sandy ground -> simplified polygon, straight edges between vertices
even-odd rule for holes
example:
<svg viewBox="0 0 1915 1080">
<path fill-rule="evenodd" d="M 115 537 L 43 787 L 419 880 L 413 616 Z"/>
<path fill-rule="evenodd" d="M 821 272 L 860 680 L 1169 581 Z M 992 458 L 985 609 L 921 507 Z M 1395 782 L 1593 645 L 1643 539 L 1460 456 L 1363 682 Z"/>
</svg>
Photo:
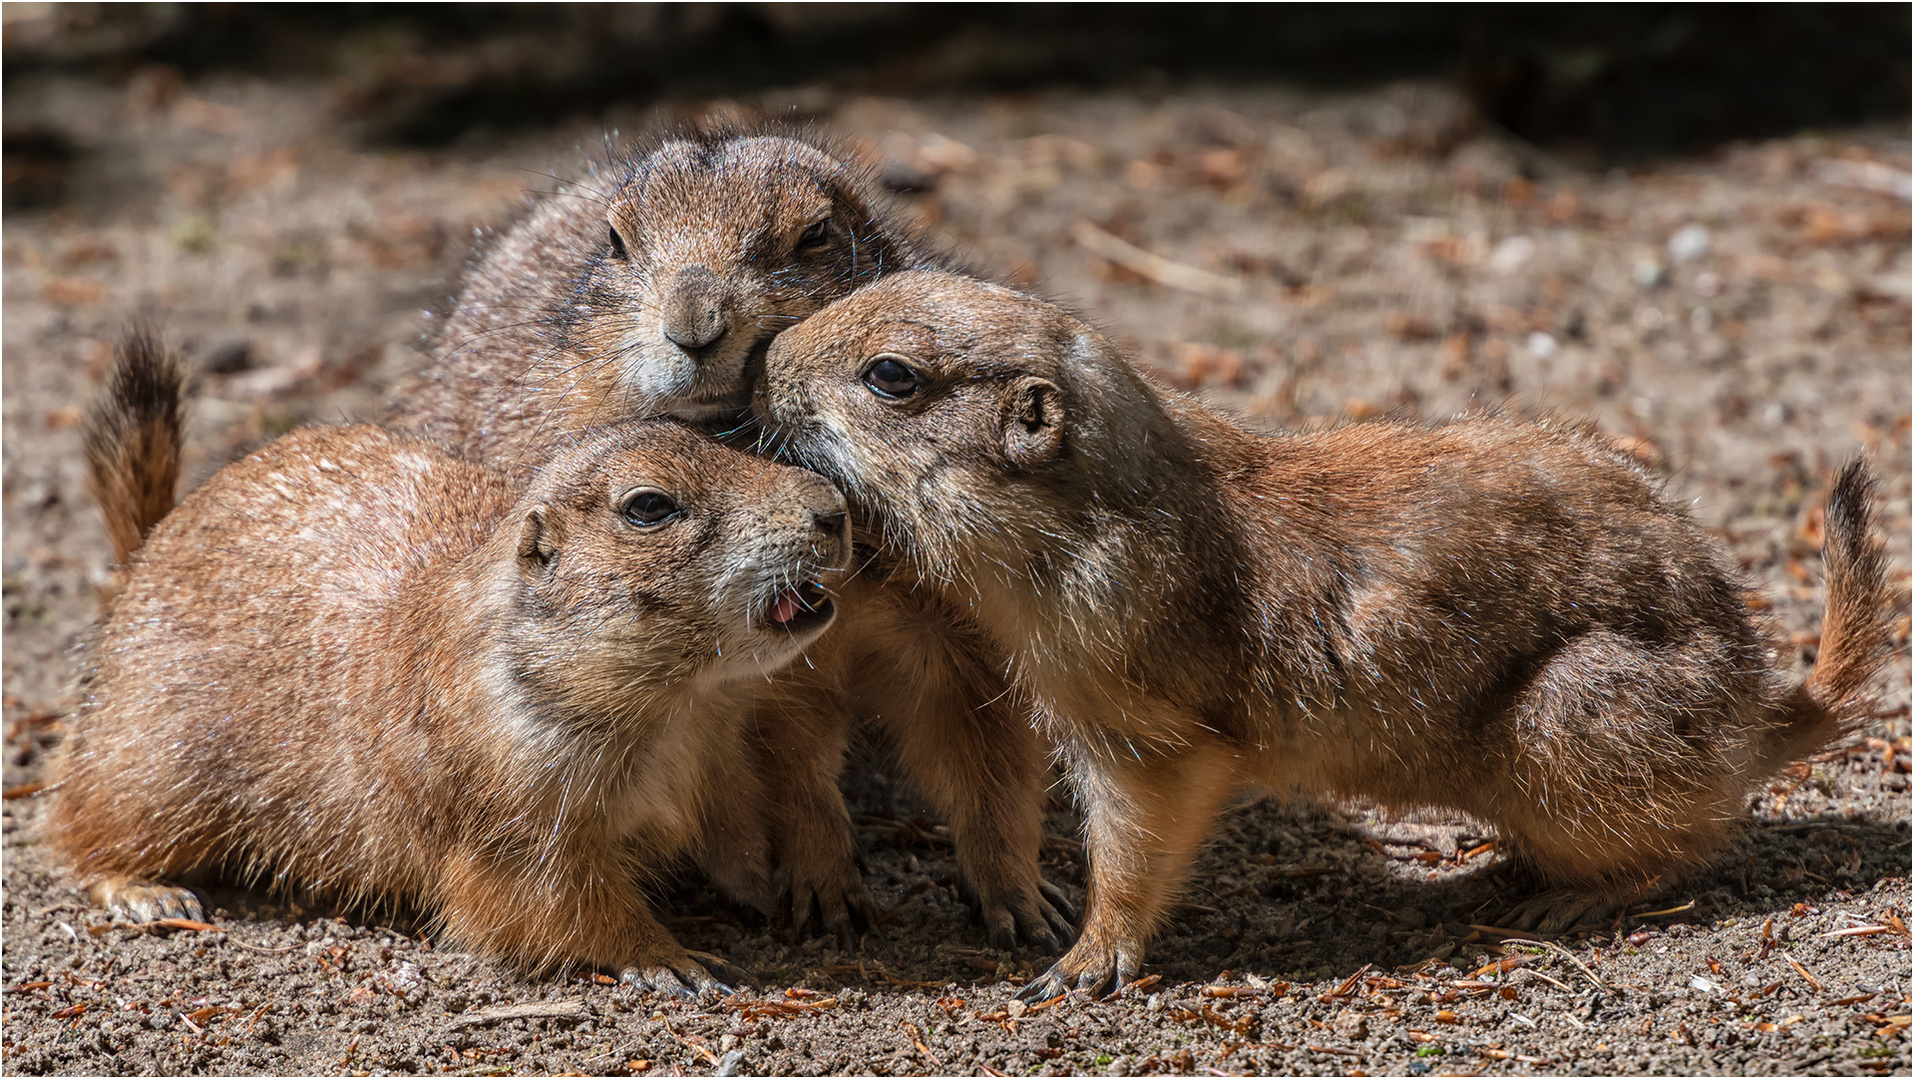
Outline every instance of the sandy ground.
<svg viewBox="0 0 1915 1080">
<path fill-rule="evenodd" d="M 370 416 L 381 393 L 417 363 L 422 310 L 445 302 L 472 233 L 616 127 L 638 131 L 654 117 L 632 113 L 533 136 L 479 136 L 438 152 L 360 149 L 321 82 L 179 81 L 150 72 L 117 84 L 53 76 L 9 90 L 7 122 L 58 129 L 83 148 L 52 208 L 8 213 L 4 236 L 4 1071 L 11 1073 L 1330 1073 L 1908 1073 L 1910 853 L 1908 620 L 1871 729 L 1751 794 L 1746 841 L 1718 866 L 1636 906 L 1617 926 L 1541 945 L 1483 931 L 1526 887 L 1504 877 L 1483 827 L 1439 812 L 1388 820 L 1357 806 L 1249 805 L 1226 819 L 1132 996 L 1025 1007 L 1010 994 L 1049 957 L 995 953 L 959 897 L 948 841 L 873 748 L 846 773 L 885 922 L 852 953 L 762 926 L 687 875 L 659 904 L 682 940 L 748 967 L 761 983 L 736 999 L 680 1004 L 591 980 L 527 982 L 422 938 L 416 926 L 357 922 L 316 901 L 210 889 L 216 932 L 111 924 L 46 854 L 37 786 L 72 704 L 73 644 L 96 610 L 108 547 L 84 489 L 78 422 L 130 317 L 154 315 L 196 367 L 190 482 L 292 425 Z M 880 162 L 907 202 L 985 268 L 1076 306 L 1163 376 L 1265 426 L 1295 428 L 1387 412 L 1433 420 L 1484 404 L 1589 417 L 1657 466 L 1743 566 L 1775 626 L 1783 664 L 1807 671 L 1822 603 L 1815 516 L 1832 467 L 1861 450 L 1878 460 L 1898 581 L 1907 582 L 1910 524 L 1910 280 L 1907 128 L 1793 137 L 1635 171 L 1588 175 L 1485 127 L 1444 87 L 1408 84 L 1342 95 L 1245 89 L 1128 94 L 1050 93 L 905 101 L 808 91 L 768 94 L 759 104 L 819 118 Z M 1051 812 L 1046 872 L 1082 899 L 1083 860 L 1064 791 Z"/>
</svg>

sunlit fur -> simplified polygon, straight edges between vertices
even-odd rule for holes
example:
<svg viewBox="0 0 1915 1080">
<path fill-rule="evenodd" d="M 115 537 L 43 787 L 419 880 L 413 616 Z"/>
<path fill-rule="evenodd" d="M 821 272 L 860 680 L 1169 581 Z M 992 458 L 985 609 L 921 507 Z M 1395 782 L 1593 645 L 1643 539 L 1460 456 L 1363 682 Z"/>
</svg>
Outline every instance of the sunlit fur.
<svg viewBox="0 0 1915 1080">
<path fill-rule="evenodd" d="M 744 411 L 769 338 L 838 297 L 887 273 L 947 262 L 884 207 L 865 172 L 822 141 L 800 132 L 717 128 L 669 133 L 546 195 L 482 250 L 437 338 L 435 362 L 393 396 L 392 419 L 475 460 L 518 473 L 596 425 L 642 416 L 672 415 L 730 428 Z M 731 895 L 768 911 L 784 905 L 801 925 L 814 915 L 844 935 L 853 914 L 876 915 L 853 861 L 854 840 L 837 780 L 854 719 L 883 733 L 910 779 L 953 827 L 959 862 L 995 944 L 1011 946 L 1021 937 L 1049 944 L 1069 930 L 1059 895 L 1037 873 L 1046 757 L 1003 673 L 1004 657 L 892 560 L 864 561 L 847 591 L 840 624 L 803 664 L 777 680 L 783 692 L 753 717 L 760 773 L 782 797 L 761 809 L 738 798 L 701 850 L 702 865 Z M 767 888 L 738 869 L 769 849 L 779 877 Z M 722 324 L 723 336 L 690 350 L 673 341 L 697 341 Z M 827 222 L 822 244 L 804 245 L 806 229 Z"/>
<path fill-rule="evenodd" d="M 200 870 L 329 895 L 361 908 L 412 905 L 469 946 L 535 971 L 562 964 L 676 973 L 694 985 L 708 977 L 650 914 L 637 884 L 699 838 L 719 797 L 753 798 L 757 777 L 741 765 L 746 718 L 767 689 L 766 674 L 794 660 L 824 627 L 795 631 L 768 618 L 781 590 L 840 577 L 851 547 L 841 495 L 818 476 L 723 448 L 681 424 L 661 420 L 608 429 L 549 461 L 523 492 L 507 474 L 464 462 L 431 445 L 373 427 L 304 428 L 224 469 L 167 515 L 131 560 L 129 585 L 94 632 L 83 659 L 84 704 L 73 718 L 52 812 L 55 842 L 83 875 L 109 883 L 172 882 Z M 629 492 L 641 486 L 666 491 L 682 511 L 665 523 L 641 528 L 620 513 Z"/>
<path fill-rule="evenodd" d="M 128 333 L 118 344 L 109 390 L 88 414 L 85 433 L 90 493 L 103 511 L 116 567 L 122 567 L 150 530 L 173 507 L 178 479 L 184 410 L 184 373 L 176 357 L 167 351 L 152 329 L 137 329 Z"/>
<path fill-rule="evenodd" d="M 523 219 L 491 239 L 469 270 L 455 304 L 435 333 L 434 362 L 393 395 L 389 420 L 477 460 L 507 465 L 536 459 L 536 452 L 601 423 L 659 415 L 704 420 L 740 414 L 749 403 L 748 371 L 772 335 L 885 272 L 942 261 L 870 196 L 870 185 L 859 167 L 798 134 L 711 128 L 671 133 L 590 166 L 583 177 L 535 198 Z M 668 335 L 703 314 L 725 326 L 725 335 L 701 349 L 686 349 Z M 826 242 L 803 247 L 805 230 L 824 221 Z M 623 239 L 622 259 L 610 239 L 615 228 Z"/>
<path fill-rule="evenodd" d="M 1494 823 L 1508 850 L 1576 893 L 1558 896 L 1540 921 L 1556 926 L 1597 902 L 1697 864 L 1719 849 L 1754 784 L 1852 725 L 1887 649 L 1891 595 L 1869 521 L 1869 478 L 1859 463 L 1843 473 L 1828 511 L 1829 603 L 1815 675 L 1803 686 L 1785 679 L 1718 550 L 1642 467 L 1581 427 L 1483 417 L 1430 428 L 1383 422 L 1281 437 L 1255 434 L 1192 400 L 1148 384 L 1104 338 L 1053 305 L 954 275 L 914 273 L 892 277 L 826 309 L 774 342 L 756 406 L 783 452 L 842 483 L 854 506 L 1010 652 L 1085 805 L 1093 874 L 1089 916 L 1079 943 L 1035 989 L 1040 994 L 1130 974 L 1221 804 L 1242 787 L 1364 796 L 1389 807 L 1450 806 Z M 918 392 L 888 401 L 861 380 L 874 356 L 903 356 L 922 376 Z"/>
</svg>

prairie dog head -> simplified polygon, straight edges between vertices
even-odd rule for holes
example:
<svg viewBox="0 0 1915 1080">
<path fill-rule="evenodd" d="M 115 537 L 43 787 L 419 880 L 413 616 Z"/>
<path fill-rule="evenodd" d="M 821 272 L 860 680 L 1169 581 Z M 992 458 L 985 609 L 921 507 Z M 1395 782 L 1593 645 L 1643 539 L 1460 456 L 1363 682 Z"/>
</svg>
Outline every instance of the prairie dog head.
<svg viewBox="0 0 1915 1080">
<path fill-rule="evenodd" d="M 948 273 L 911 272 L 890 276 L 837 302 L 775 339 L 753 407 L 793 459 L 834 479 L 930 572 L 949 577 L 965 563 L 1015 565 L 1051 546 L 1101 534 L 1100 514 L 1127 514 L 1151 503 L 1166 481 L 1149 457 L 1176 440 L 1154 394 L 1100 335 L 1056 306 L 995 285 Z"/>
<path fill-rule="evenodd" d="M 773 335 L 878 274 L 902 266 L 910 254 L 900 229 L 877 213 L 862 177 L 850 166 L 807 142 L 786 136 L 721 134 L 668 140 L 635 162 L 612 196 L 600 242 L 604 245 L 581 288 L 582 308 L 574 314 L 574 333 L 590 354 L 616 366 L 616 391 L 627 414 L 705 420 L 740 414 L 749 406 L 751 366 Z"/>
<path fill-rule="evenodd" d="M 629 701 L 635 687 L 678 688 L 717 685 L 766 673 L 792 661 L 830 625 L 836 610 L 828 592 L 847 564 L 851 550 L 845 503 L 837 488 L 815 473 L 761 461 L 709 441 L 692 430 L 668 420 L 621 425 L 555 458 L 528 490 L 503 528 L 517 537 L 508 582 L 524 622 L 521 662 L 528 674 L 547 673 L 552 684 L 575 698 Z"/>
</svg>

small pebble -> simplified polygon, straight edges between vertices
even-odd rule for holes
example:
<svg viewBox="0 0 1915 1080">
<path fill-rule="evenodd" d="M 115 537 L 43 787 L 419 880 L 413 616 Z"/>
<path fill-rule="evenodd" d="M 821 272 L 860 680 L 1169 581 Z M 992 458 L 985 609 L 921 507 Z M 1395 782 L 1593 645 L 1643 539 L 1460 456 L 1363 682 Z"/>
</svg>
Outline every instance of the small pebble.
<svg viewBox="0 0 1915 1080">
<path fill-rule="evenodd" d="M 1663 284 L 1666 279 L 1666 269 L 1660 261 L 1652 256 L 1646 256 L 1636 262 L 1632 272 L 1632 277 L 1636 284 L 1645 289 L 1653 289 Z"/>
<path fill-rule="evenodd" d="M 1526 340 L 1526 346 L 1531 355 L 1540 359 L 1547 359 L 1553 357 L 1558 351 L 1558 342 L 1553 336 L 1545 332 L 1538 331 L 1530 334 Z"/>
<path fill-rule="evenodd" d="M 1667 244 L 1667 250 L 1671 259 L 1676 262 L 1687 262 L 1705 255 L 1710 250 L 1711 240 L 1709 232 L 1699 224 L 1691 223 L 1683 227 L 1671 236 Z"/>
<path fill-rule="evenodd" d="M 1489 257 L 1488 263 L 1490 268 L 1497 273 L 1513 273 L 1529 263 L 1535 256 L 1537 249 L 1536 242 L 1529 237 L 1520 235 L 1507 238 L 1498 244 Z"/>
</svg>

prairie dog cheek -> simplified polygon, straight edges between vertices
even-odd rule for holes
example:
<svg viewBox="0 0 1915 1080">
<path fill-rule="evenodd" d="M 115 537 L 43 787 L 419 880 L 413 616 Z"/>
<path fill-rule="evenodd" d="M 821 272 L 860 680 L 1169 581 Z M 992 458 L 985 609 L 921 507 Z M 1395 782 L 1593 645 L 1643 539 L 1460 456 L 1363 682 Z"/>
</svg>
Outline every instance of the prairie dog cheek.
<svg viewBox="0 0 1915 1080">
<path fill-rule="evenodd" d="M 646 334 L 642 327 L 634 327 L 618 338 L 615 363 L 619 365 L 621 382 L 632 398 L 655 406 L 669 407 L 673 399 L 692 391 L 697 375 L 697 364 L 680 349 Z"/>
</svg>

